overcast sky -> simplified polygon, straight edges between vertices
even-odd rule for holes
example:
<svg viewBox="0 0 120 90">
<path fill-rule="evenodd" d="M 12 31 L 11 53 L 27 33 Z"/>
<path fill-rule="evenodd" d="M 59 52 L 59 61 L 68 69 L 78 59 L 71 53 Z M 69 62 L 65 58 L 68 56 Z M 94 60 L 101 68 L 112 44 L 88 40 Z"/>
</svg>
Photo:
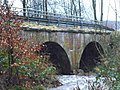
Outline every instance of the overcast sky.
<svg viewBox="0 0 120 90">
<path fill-rule="evenodd" d="M 118 16 L 117 20 L 120 21 L 120 11 L 119 13 L 120 9 L 120 0 L 103 0 L 104 2 L 104 6 L 103 4 L 104 9 L 103 14 L 103 20 L 108 20 L 106 19 L 110 20 L 114 20 L 115 22 L 116 18 L 116 14 L 115 12 L 117 9 L 117 16 Z M 89 10 L 89 15 L 90 14 L 93 14 L 92 9 L 92 0 L 80 0 L 84 3 L 84 7 L 87 9 L 85 10 Z M 21 4 L 20 0 L 8 0 L 11 2 L 15 1 L 14 2 L 14 5 L 12 6 L 17 7 L 22 7 L 22 2 Z M 102 0 L 97 0 L 97 15 L 98 21 L 100 18 L 100 1 Z M 116 8 L 115 6 L 116 4 Z M 87 12 L 88 12 L 88 11 L 85 11 Z"/>
<path fill-rule="evenodd" d="M 117 18 L 120 21 L 119 15 L 120 16 L 120 12 L 119 11 L 120 11 L 120 0 L 103 0 L 103 2 L 104 4 L 103 4 L 103 8 L 105 9 L 103 10 L 103 19 L 106 20 L 108 19 L 108 20 L 113 20 L 113 21 L 116 20 L 116 14 L 115 14 L 115 10 L 117 10 L 117 16 L 119 17 Z M 86 5 L 86 8 L 89 8 L 85 10 L 91 9 L 92 12 L 92 0 L 83 0 L 84 4 Z M 96 0 L 97 1 L 97 6 L 96 9 L 97 9 L 97 18 L 98 18 L 98 21 L 100 19 L 100 14 L 102 13 L 100 12 L 100 7 L 101 5 L 100 4 L 101 2 L 100 2 L 101 0 Z M 115 7 L 115 6 L 117 6 Z M 116 4 L 116 5 L 115 5 Z M 92 13 L 93 13 L 93 12 Z"/>
</svg>

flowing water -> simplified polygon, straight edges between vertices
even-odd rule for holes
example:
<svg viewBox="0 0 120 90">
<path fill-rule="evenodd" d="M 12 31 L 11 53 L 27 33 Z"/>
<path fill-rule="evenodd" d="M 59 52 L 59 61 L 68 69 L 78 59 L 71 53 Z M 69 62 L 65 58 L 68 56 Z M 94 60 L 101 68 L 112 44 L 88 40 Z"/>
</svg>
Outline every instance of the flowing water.
<svg viewBox="0 0 120 90">
<path fill-rule="evenodd" d="M 92 90 L 91 87 L 93 84 L 93 83 L 96 79 L 94 75 L 89 76 L 85 76 L 71 75 L 63 75 L 61 76 L 57 76 L 58 80 L 64 85 L 59 86 L 55 88 L 50 88 L 47 90 L 79 90 L 75 88 L 79 87 L 77 86 L 79 86 L 80 90 Z M 102 89 L 98 89 L 101 90 L 108 90 L 108 88 L 107 87 L 103 85 L 103 84 L 102 82 L 102 87 L 98 87 Z"/>
</svg>

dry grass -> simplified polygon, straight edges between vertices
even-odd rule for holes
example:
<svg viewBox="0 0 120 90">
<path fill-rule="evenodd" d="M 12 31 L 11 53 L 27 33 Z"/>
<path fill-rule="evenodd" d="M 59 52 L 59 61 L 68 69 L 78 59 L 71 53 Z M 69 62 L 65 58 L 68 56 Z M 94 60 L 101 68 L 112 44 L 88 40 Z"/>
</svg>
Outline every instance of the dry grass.
<svg viewBox="0 0 120 90">
<path fill-rule="evenodd" d="M 20 26 L 23 27 L 36 28 L 40 29 L 53 30 L 71 30 L 78 31 L 91 32 L 89 31 L 96 32 L 108 32 L 106 30 L 102 30 L 98 29 L 89 28 L 85 27 L 87 28 L 82 28 L 79 26 L 74 26 L 76 27 L 72 26 L 67 26 L 69 27 L 63 26 L 59 26 L 59 27 L 56 25 L 44 25 L 40 24 L 42 25 L 30 22 L 25 22 Z"/>
</svg>

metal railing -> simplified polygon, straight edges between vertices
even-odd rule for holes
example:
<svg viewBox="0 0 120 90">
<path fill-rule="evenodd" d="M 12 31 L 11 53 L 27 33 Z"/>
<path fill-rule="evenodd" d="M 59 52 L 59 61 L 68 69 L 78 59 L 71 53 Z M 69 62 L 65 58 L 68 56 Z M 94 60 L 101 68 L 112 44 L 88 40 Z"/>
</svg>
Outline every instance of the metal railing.
<svg viewBox="0 0 120 90">
<path fill-rule="evenodd" d="M 67 15 L 61 14 L 59 14 L 48 12 L 37 10 L 30 8 L 20 8 L 12 7 L 12 11 L 13 10 L 17 12 L 18 12 L 19 15 L 24 16 L 23 13 L 25 13 L 25 16 L 28 17 L 33 17 L 42 18 L 46 18 L 47 17 L 48 19 L 52 19 L 61 20 L 59 19 L 64 20 L 76 21 L 80 21 L 81 19 L 82 18 L 77 16 L 71 15 L 69 15 L 65 14 Z M 23 10 L 24 10 L 24 11 L 23 12 Z"/>
<path fill-rule="evenodd" d="M 59 26 L 60 24 L 69 25 L 77 26 L 86 27 L 90 27 L 95 28 L 104 29 L 108 30 L 113 31 L 114 29 L 104 26 L 103 22 L 91 20 L 86 20 L 80 17 L 72 15 L 59 14 L 48 12 L 37 10 L 30 8 L 20 8 L 12 7 L 11 9 L 16 12 L 21 16 L 24 17 L 24 20 L 36 22 L 41 23 L 41 22 L 49 24 L 57 24 Z"/>
</svg>

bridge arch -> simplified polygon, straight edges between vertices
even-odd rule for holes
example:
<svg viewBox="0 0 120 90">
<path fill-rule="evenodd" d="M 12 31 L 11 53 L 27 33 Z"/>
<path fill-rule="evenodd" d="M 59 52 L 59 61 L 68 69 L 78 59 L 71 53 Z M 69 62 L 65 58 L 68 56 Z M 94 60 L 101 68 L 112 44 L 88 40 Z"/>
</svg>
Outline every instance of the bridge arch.
<svg viewBox="0 0 120 90">
<path fill-rule="evenodd" d="M 40 51 L 40 53 L 47 53 L 51 56 L 50 57 L 49 59 L 52 64 L 56 67 L 58 74 L 70 74 L 71 72 L 71 67 L 70 62 L 68 56 L 65 51 L 58 43 L 50 41 L 43 43 L 43 47 Z"/>
<path fill-rule="evenodd" d="M 85 48 L 82 54 L 79 64 L 79 68 L 83 70 L 84 72 L 88 72 L 93 70 L 95 66 L 96 66 L 101 62 L 100 58 L 101 60 L 102 56 L 104 53 L 102 46 L 97 42 L 95 41 L 93 41 L 89 43 L 88 44 Z"/>
</svg>

